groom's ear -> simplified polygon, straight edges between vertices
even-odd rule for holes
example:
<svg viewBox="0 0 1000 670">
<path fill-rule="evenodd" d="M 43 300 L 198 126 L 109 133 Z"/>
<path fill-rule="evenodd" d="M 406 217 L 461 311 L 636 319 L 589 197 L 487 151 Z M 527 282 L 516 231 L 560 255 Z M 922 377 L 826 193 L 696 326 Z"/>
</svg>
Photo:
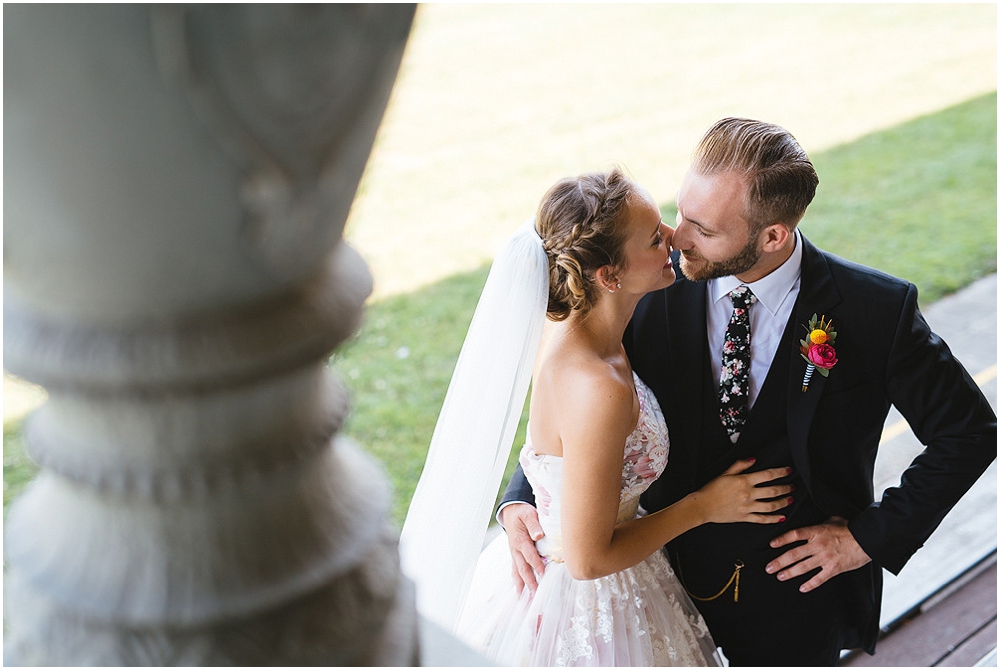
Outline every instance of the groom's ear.
<svg viewBox="0 0 1000 670">
<path fill-rule="evenodd" d="M 779 250 L 784 247 L 792 233 L 790 228 L 785 223 L 775 223 L 766 227 L 763 232 L 763 242 L 762 247 L 764 252 L 774 252 Z"/>
</svg>

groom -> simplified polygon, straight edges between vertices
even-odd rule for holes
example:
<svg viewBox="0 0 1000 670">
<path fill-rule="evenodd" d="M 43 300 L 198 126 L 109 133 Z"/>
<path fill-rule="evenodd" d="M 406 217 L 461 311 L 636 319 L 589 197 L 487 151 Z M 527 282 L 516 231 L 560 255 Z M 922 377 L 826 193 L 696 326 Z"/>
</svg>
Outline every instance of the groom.
<svg viewBox="0 0 1000 670">
<path fill-rule="evenodd" d="M 710 524 L 689 531 L 666 547 L 675 570 L 703 614 L 714 637 L 733 665 L 836 665 L 841 649 L 860 647 L 873 654 L 878 633 L 883 568 L 897 574 L 954 505 L 996 457 L 996 417 L 982 393 L 942 340 L 930 331 L 918 309 L 915 286 L 816 249 L 796 228 L 819 184 L 813 166 L 795 139 L 779 126 L 732 117 L 718 122 L 704 136 L 677 196 L 678 217 L 672 244 L 679 253 L 682 274 L 670 288 L 647 295 L 639 304 L 623 340 L 635 370 L 657 396 L 670 431 L 670 459 L 664 475 L 642 497 L 649 512 L 662 509 L 705 484 L 738 458 L 756 457 L 755 469 L 792 465 L 795 500 L 782 525 Z M 903 474 L 901 483 L 874 503 L 872 474 L 881 433 L 890 405 L 896 405 L 926 449 Z M 509 502 L 530 501 L 530 490 L 519 469 L 503 498 L 501 513 L 520 576 L 530 588 L 542 566 L 532 543 L 541 533 L 533 507 Z"/>
</svg>

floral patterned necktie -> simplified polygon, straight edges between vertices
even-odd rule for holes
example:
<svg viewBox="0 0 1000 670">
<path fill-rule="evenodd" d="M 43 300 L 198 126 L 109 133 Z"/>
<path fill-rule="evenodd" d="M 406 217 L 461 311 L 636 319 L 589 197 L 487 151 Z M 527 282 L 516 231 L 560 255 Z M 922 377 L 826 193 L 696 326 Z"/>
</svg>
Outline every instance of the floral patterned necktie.
<svg viewBox="0 0 1000 670">
<path fill-rule="evenodd" d="M 747 286 L 740 286 L 729 293 L 733 304 L 733 312 L 726 330 L 722 356 L 719 393 L 720 418 L 729 435 L 732 442 L 736 443 L 749 413 L 749 374 L 751 361 L 749 308 L 758 300 Z"/>
</svg>

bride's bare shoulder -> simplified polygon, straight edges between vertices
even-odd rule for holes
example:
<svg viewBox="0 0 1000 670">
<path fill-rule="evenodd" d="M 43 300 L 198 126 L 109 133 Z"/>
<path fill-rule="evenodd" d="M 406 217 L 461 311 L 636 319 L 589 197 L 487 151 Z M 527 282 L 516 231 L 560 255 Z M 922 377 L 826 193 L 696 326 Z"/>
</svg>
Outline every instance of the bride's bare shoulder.
<svg viewBox="0 0 1000 670">
<path fill-rule="evenodd" d="M 595 406 L 606 405 L 631 407 L 633 393 L 632 386 L 615 367 L 595 354 L 583 349 L 567 347 L 548 352 L 537 368 L 533 393 L 539 392 L 554 397 L 563 411 L 573 414 L 588 414 Z"/>
</svg>

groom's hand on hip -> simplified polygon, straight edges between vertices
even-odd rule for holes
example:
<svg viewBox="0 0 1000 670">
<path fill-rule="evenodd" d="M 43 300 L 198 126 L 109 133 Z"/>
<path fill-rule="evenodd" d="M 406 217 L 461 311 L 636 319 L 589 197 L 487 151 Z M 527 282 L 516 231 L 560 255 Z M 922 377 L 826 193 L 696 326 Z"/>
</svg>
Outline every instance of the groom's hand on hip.
<svg viewBox="0 0 1000 670">
<path fill-rule="evenodd" d="M 537 588 L 537 575 L 544 573 L 545 566 L 535 546 L 534 542 L 542 538 L 544 534 L 538 520 L 537 510 L 531 505 L 526 503 L 515 503 L 505 506 L 501 512 L 501 521 L 506 532 L 512 557 L 513 579 L 518 593 L 522 592 L 525 586 L 533 593 Z"/>
<path fill-rule="evenodd" d="M 785 552 L 765 567 L 767 574 L 776 574 L 778 580 L 784 581 L 802 575 L 818 568 L 819 572 L 799 587 L 799 591 L 805 593 L 811 591 L 838 574 L 858 569 L 872 560 L 857 542 L 847 526 L 847 520 L 839 517 L 831 517 L 826 523 L 799 528 L 788 532 L 772 540 L 769 546 L 777 548 L 801 541 L 806 543 Z"/>
</svg>

